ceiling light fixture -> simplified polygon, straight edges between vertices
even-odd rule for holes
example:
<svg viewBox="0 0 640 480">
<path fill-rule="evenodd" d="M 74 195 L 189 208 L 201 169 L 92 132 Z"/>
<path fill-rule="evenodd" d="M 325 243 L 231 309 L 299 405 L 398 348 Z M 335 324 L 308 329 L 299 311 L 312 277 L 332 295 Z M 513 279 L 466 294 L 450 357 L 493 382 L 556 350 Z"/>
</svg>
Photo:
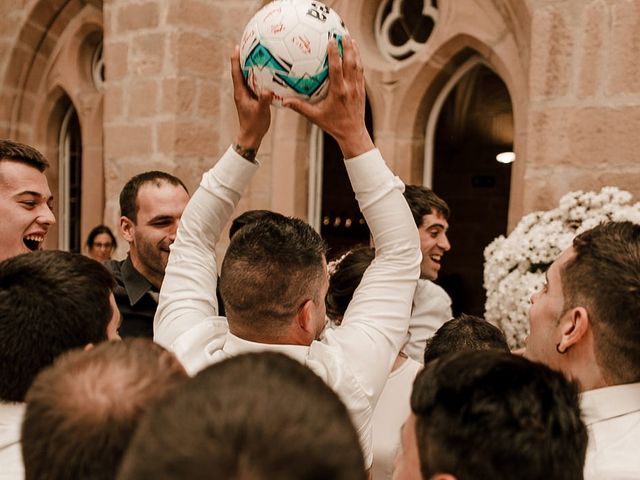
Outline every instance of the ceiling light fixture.
<svg viewBox="0 0 640 480">
<path fill-rule="evenodd" d="M 496 155 L 496 160 L 501 163 L 506 164 L 507 164 L 511 163 L 515 161 L 516 157 L 515 153 L 510 151 L 508 152 L 503 152 Z"/>
</svg>

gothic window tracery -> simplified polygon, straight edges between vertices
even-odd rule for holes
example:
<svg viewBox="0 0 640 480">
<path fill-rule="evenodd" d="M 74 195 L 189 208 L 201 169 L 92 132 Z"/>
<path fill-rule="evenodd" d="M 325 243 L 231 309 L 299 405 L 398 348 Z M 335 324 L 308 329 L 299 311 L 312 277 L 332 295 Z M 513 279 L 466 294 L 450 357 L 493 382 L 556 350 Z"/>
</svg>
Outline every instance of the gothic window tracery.
<svg viewBox="0 0 640 480">
<path fill-rule="evenodd" d="M 380 4 L 375 24 L 376 40 L 381 53 L 390 60 L 401 61 L 410 58 L 426 44 L 438 20 L 439 13 L 437 0 L 385 0 Z"/>
</svg>

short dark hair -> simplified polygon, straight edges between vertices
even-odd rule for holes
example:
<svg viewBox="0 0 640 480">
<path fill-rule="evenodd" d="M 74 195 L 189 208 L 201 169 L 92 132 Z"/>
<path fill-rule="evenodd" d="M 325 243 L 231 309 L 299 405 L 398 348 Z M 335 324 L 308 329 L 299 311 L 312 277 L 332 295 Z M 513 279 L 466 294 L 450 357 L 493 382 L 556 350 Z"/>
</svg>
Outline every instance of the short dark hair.
<svg viewBox="0 0 640 480">
<path fill-rule="evenodd" d="M 417 227 L 422 226 L 424 215 L 433 214 L 439 212 L 448 221 L 450 214 L 450 209 L 446 202 L 437 195 L 430 189 L 426 187 L 418 185 L 406 185 L 404 195 L 412 213 L 415 222 Z"/>
<path fill-rule="evenodd" d="M 330 276 L 328 289 L 325 301 L 327 315 L 335 324 L 340 324 L 350 302 L 356 289 L 360 283 L 365 272 L 375 257 L 375 249 L 367 246 L 362 246 L 352 250 L 339 260 Z"/>
<path fill-rule="evenodd" d="M 127 217 L 135 223 L 137 222 L 137 214 L 139 207 L 137 199 L 139 190 L 144 184 L 152 183 L 159 186 L 164 183 L 168 183 L 174 186 L 180 186 L 188 193 L 188 189 L 180 179 L 166 172 L 160 171 L 148 171 L 134 176 L 125 184 L 120 194 L 119 200 L 121 213 L 121 216 Z"/>
<path fill-rule="evenodd" d="M 262 352 L 240 355 L 213 365 L 202 371 L 180 389 L 175 390 L 157 403 L 142 421 L 125 456 L 119 480 L 153 478 L 157 480 L 179 478 L 201 478 L 205 471 L 208 478 L 228 478 L 289 480 L 324 479 L 366 479 L 364 461 L 357 434 L 345 407 L 334 392 L 311 370 L 283 354 Z"/>
<path fill-rule="evenodd" d="M 113 244 L 113 248 L 116 249 L 117 247 L 117 243 L 116 239 L 114 235 L 107 225 L 98 225 L 91 230 L 88 235 L 86 244 L 88 248 L 92 248 L 96 237 L 100 234 L 105 234 L 109 235 L 111 239 Z"/>
<path fill-rule="evenodd" d="M 88 351 L 78 350 L 60 356 L 53 365 L 40 373 L 27 393 L 21 440 L 26 479 L 50 479 L 85 478 L 95 480 L 114 479 L 123 456 L 141 417 L 155 402 L 169 391 L 187 380 L 188 376 L 178 360 L 163 348 L 146 339 L 137 338 L 114 342 L 106 342 Z"/>
<path fill-rule="evenodd" d="M 499 329 L 482 318 L 462 313 L 459 317 L 445 322 L 426 343 L 424 358 L 425 364 L 446 354 L 472 350 L 500 350 L 506 352 L 510 352 L 504 333 Z"/>
<path fill-rule="evenodd" d="M 38 171 L 43 172 L 49 167 L 49 163 L 45 157 L 36 149 L 28 145 L 6 139 L 0 139 L 0 161 L 4 160 L 8 160 L 21 163 L 37 169 Z"/>
<path fill-rule="evenodd" d="M 258 221 L 268 219 L 282 219 L 284 216 L 276 212 L 268 210 L 248 210 L 239 215 L 233 220 L 229 230 L 229 239 L 231 239 L 240 228 Z"/>
<path fill-rule="evenodd" d="M 44 368 L 52 364 L 55 358 L 65 351 L 105 340 L 107 336 L 107 327 L 113 314 L 110 299 L 115 284 L 112 276 L 101 264 L 83 255 L 60 251 L 37 251 L 10 258 L 0 262 L 0 401 L 21 402 L 36 375 Z"/>
<path fill-rule="evenodd" d="M 287 326 L 300 307 L 309 300 L 316 302 L 325 301 L 320 296 L 320 287 L 324 272 L 323 263 L 325 251 L 325 245 L 320 235 L 301 219 L 274 216 L 248 225 L 240 229 L 233 237 L 224 258 L 221 271 L 220 290 L 229 324 L 234 325 L 244 331 L 256 332 L 261 336 L 280 336 L 283 327 Z"/>
<path fill-rule="evenodd" d="M 631 383 L 640 381 L 640 330 L 638 323 L 640 316 L 640 225 L 628 222 L 610 222 L 600 225 L 577 236 L 572 244 L 575 254 L 561 269 L 564 300 L 564 311 L 577 306 L 583 306 L 587 309 L 594 336 L 594 347 L 596 359 L 608 381 L 613 384 Z"/>
<path fill-rule="evenodd" d="M 531 362 L 522 357 L 495 351 L 471 351 L 443 357 L 429 364 L 416 377 L 411 398 L 411 408 L 416 418 L 415 428 L 422 476 L 430 479 L 435 473 L 448 473 L 461 480 L 482 478 L 536 480 L 547 478 L 573 480 L 582 479 L 587 443 L 587 430 L 580 416 L 578 386 L 544 365 Z"/>
</svg>

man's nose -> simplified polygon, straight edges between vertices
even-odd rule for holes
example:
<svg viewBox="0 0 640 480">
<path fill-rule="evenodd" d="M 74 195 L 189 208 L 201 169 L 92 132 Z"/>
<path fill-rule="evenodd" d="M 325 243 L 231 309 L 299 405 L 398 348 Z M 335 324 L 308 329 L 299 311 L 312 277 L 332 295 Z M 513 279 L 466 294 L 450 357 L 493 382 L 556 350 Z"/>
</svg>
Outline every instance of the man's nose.
<svg viewBox="0 0 640 480">
<path fill-rule="evenodd" d="M 55 225 L 56 221 L 55 217 L 51 209 L 48 205 L 45 205 L 42 212 L 40 214 L 37 219 L 37 222 L 48 227 Z"/>
</svg>

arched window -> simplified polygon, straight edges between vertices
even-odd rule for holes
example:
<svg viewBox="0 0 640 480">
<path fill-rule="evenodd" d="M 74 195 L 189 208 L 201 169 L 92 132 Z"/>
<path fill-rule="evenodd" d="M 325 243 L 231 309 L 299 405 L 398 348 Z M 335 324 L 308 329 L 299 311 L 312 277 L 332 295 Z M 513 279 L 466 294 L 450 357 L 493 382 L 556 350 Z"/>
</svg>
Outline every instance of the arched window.
<svg viewBox="0 0 640 480">
<path fill-rule="evenodd" d="M 82 247 L 81 228 L 81 193 L 82 187 L 81 183 L 82 153 L 81 130 L 76 110 L 71 103 L 64 115 L 60 131 L 59 150 L 59 166 L 58 177 L 59 181 L 58 190 L 59 194 L 58 227 L 59 237 L 58 248 L 74 252 L 80 252 Z"/>
<path fill-rule="evenodd" d="M 483 315 L 486 297 L 483 285 L 483 249 L 496 237 L 507 232 L 507 227 L 512 166 L 496 160 L 499 154 L 513 151 L 514 128 L 511 98 L 504 82 L 480 57 L 473 57 L 459 68 L 441 92 L 432 109 L 427 127 L 424 184 L 429 186 L 449 204 L 451 211 L 449 239 L 453 250 L 445 255 L 438 281 L 452 296 L 454 315 L 463 311 L 470 314 Z"/>
</svg>

